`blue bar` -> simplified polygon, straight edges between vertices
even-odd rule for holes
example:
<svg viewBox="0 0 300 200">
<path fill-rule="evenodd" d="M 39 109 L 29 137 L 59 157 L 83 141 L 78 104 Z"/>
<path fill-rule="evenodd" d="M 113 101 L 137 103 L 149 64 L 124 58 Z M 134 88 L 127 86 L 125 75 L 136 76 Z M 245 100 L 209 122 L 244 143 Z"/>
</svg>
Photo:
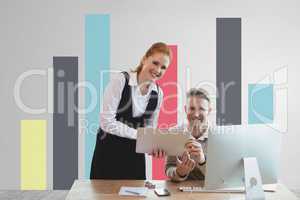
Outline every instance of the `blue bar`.
<svg viewBox="0 0 300 200">
<path fill-rule="evenodd" d="M 249 84 L 248 87 L 248 123 L 251 124 L 261 124 L 272 123 L 273 121 L 273 104 L 274 106 L 273 97 L 273 85 L 271 84 Z"/>
<path fill-rule="evenodd" d="M 85 108 L 87 109 L 94 98 L 96 98 L 97 103 L 95 107 L 90 111 L 86 113 L 86 120 L 87 127 L 85 133 L 85 177 L 89 179 L 92 158 L 95 145 L 96 137 L 96 131 L 99 126 L 100 98 L 102 94 L 100 94 L 101 88 L 105 88 L 109 80 L 109 75 L 107 72 L 109 70 L 110 62 L 110 16 L 106 14 L 94 14 L 92 15 L 86 15 L 85 18 L 85 78 L 87 82 L 91 84 L 96 90 L 97 94 L 96 96 L 92 96 L 90 91 L 86 86 L 85 91 Z M 101 79 L 101 72 L 106 72 L 104 77 Z"/>
</svg>

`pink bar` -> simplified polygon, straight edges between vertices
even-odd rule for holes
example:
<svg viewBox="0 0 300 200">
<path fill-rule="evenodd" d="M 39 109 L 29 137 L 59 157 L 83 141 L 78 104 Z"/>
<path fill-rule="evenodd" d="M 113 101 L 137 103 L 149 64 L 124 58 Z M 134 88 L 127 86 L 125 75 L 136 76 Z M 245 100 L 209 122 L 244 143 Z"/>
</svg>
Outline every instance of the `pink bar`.
<svg viewBox="0 0 300 200">
<path fill-rule="evenodd" d="M 173 57 L 172 61 L 163 78 L 158 81 L 158 83 L 162 89 L 164 94 L 164 100 L 160 111 L 158 123 L 158 128 L 168 128 L 177 124 L 177 45 L 169 45 L 172 51 L 172 55 Z M 157 180 L 166 180 L 167 178 L 164 171 L 165 163 L 165 159 L 152 159 L 152 179 Z"/>
</svg>

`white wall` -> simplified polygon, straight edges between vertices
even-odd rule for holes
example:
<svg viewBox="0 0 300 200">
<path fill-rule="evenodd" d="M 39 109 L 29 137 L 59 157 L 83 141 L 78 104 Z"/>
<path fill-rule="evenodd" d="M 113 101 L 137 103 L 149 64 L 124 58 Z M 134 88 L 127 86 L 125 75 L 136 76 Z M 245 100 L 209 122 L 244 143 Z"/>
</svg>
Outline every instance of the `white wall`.
<svg viewBox="0 0 300 200">
<path fill-rule="evenodd" d="M 0 157 L 1 161 L 0 172 L 0 188 L 18 188 L 19 180 L 19 134 L 18 123 L 25 115 L 19 111 L 14 102 L 12 96 L 14 81 L 19 74 L 26 70 L 34 68 L 46 68 L 52 64 L 52 56 L 59 55 L 71 55 L 80 57 L 80 79 L 84 78 L 84 15 L 94 13 L 106 13 L 111 14 L 111 68 L 125 70 L 136 66 L 144 52 L 153 42 L 160 41 L 178 45 L 178 57 L 179 77 L 179 82 L 183 87 L 194 86 L 204 81 L 215 83 L 216 71 L 216 17 L 242 17 L 242 70 L 243 92 L 243 123 L 247 123 L 247 83 L 253 83 L 282 66 L 288 66 L 288 132 L 285 136 L 282 151 L 280 180 L 291 188 L 300 188 L 300 180 L 299 175 L 300 163 L 297 159 L 300 149 L 298 144 L 300 128 L 297 124 L 298 116 L 300 109 L 296 104 L 300 99 L 297 89 L 300 61 L 296 57 L 300 50 L 300 24 L 298 10 L 300 2 L 296 0 L 276 1 L 251 1 L 229 0 L 224 1 L 168 0 L 162 1 L 130 0 L 114 1 L 98 0 L 80 1 L 68 0 L 60 1 L 56 0 L 48 1 L 13 1 L 7 0 L 0 3 L 0 20 L 1 24 L 0 41 L 1 68 L 0 85 L 4 97 L 1 101 L 1 118 L 2 132 L 0 136 Z M 28 101 L 35 105 L 44 104 L 47 98 L 36 99 L 41 95 L 27 90 Z M 187 83 L 185 77 L 187 66 L 191 69 L 190 83 Z M 48 149 L 51 153 L 51 136 L 49 136 Z M 83 92 L 79 103 L 83 105 Z M 51 171 L 48 176 L 51 185 Z M 51 160 L 48 164 L 51 170 Z M 180 122 L 184 119 L 179 117 Z"/>
</svg>

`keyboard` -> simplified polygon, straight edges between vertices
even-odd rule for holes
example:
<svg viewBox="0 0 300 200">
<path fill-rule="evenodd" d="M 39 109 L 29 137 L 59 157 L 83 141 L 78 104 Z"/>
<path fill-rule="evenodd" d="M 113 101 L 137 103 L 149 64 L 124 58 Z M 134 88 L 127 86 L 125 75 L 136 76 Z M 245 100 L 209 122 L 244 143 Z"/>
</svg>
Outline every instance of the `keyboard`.
<svg viewBox="0 0 300 200">
<path fill-rule="evenodd" d="M 206 189 L 202 187 L 188 186 L 182 186 L 184 187 L 179 187 L 179 190 L 182 192 L 192 192 L 209 193 L 243 193 L 246 191 L 243 189 L 220 189 L 214 190 Z"/>
</svg>

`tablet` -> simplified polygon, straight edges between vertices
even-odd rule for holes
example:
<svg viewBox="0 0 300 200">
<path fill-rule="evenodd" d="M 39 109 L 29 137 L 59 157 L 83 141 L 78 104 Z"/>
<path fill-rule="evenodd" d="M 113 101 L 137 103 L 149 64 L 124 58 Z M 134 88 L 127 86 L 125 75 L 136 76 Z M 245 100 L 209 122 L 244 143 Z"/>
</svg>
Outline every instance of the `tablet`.
<svg viewBox="0 0 300 200">
<path fill-rule="evenodd" d="M 157 149 L 161 149 L 165 151 L 168 156 L 180 156 L 185 151 L 184 147 L 187 142 L 190 138 L 188 133 L 186 132 L 175 130 L 166 130 L 150 128 L 139 128 L 137 133 L 136 148 L 136 152 L 139 153 L 152 153 L 153 150 Z"/>
</svg>

